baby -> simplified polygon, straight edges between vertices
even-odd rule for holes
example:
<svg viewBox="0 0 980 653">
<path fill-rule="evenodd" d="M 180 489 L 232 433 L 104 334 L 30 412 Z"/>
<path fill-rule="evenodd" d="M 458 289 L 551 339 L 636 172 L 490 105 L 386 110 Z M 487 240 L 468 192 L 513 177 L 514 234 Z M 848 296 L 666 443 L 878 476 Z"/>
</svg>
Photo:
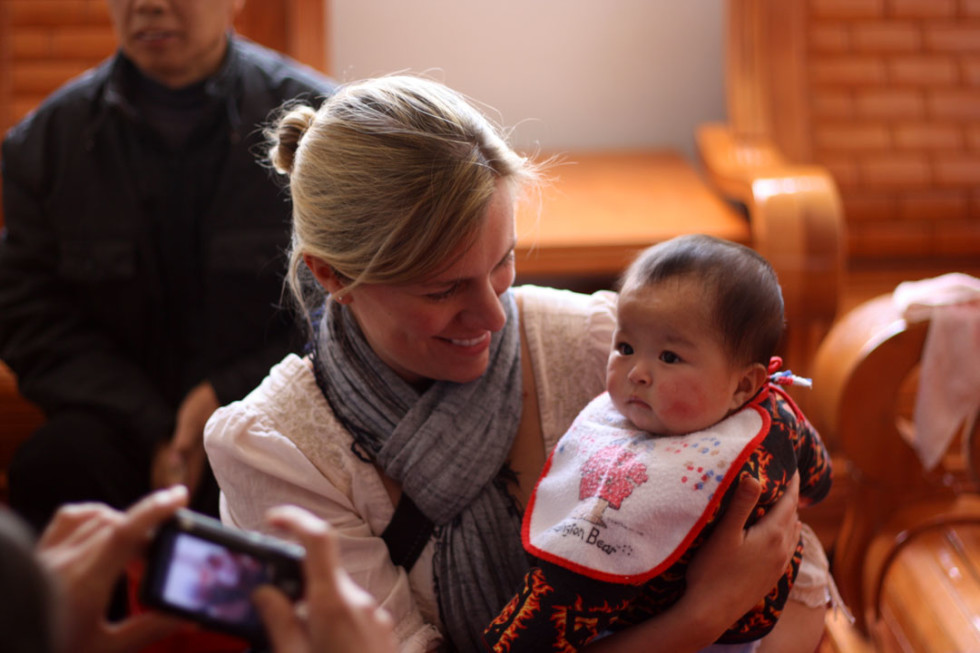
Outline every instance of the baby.
<svg viewBox="0 0 980 653">
<path fill-rule="evenodd" d="M 607 390 L 584 409 L 553 450 L 527 508 L 523 524 L 524 546 L 537 559 L 519 592 L 487 629 L 484 640 L 492 651 L 578 650 L 603 632 L 625 627 L 665 610 L 683 594 L 686 565 L 720 516 L 740 476 L 748 473 L 760 480 L 764 489 L 753 519 L 759 518 L 780 496 L 799 470 L 801 504 L 819 501 L 828 493 L 831 481 L 830 459 L 819 437 L 778 384 L 796 377 L 774 373 L 780 362 L 771 357 L 782 335 L 784 318 L 781 290 L 769 262 L 748 247 L 695 234 L 677 238 L 645 250 L 626 272 L 618 302 L 617 327 L 607 367 Z M 802 540 L 792 561 L 776 587 L 717 641 L 743 651 L 773 628 L 789 594 L 802 557 Z"/>
</svg>

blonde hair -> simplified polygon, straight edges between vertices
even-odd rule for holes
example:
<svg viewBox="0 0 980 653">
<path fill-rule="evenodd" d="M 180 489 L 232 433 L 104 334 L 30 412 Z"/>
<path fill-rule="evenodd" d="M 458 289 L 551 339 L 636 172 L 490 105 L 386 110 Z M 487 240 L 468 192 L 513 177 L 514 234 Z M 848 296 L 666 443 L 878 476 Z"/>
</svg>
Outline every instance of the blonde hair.
<svg viewBox="0 0 980 653">
<path fill-rule="evenodd" d="M 293 231 L 287 282 L 300 306 L 306 308 L 303 256 L 309 254 L 326 262 L 346 282 L 345 291 L 362 284 L 411 282 L 431 276 L 451 264 L 450 255 L 462 252 L 475 237 L 499 181 L 510 184 L 515 191 L 537 178 L 537 170 L 530 161 L 516 154 L 491 122 L 458 93 L 437 82 L 415 76 L 388 76 L 345 85 L 316 111 L 305 105 L 286 107 L 274 127 L 268 131 L 270 160 L 276 171 L 288 175 L 293 205 Z"/>
</svg>

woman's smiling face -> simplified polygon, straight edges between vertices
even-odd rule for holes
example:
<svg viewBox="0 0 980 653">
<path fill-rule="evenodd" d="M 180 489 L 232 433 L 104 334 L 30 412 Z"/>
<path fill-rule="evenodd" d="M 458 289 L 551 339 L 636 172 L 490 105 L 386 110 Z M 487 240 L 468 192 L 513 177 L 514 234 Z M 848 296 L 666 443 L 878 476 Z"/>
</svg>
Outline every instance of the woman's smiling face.
<svg viewBox="0 0 980 653">
<path fill-rule="evenodd" d="M 456 262 L 431 278 L 408 284 L 366 284 L 357 286 L 342 296 L 358 323 L 367 341 L 379 358 L 408 382 L 417 384 L 429 380 L 442 380 L 463 383 L 478 379 L 488 366 L 491 335 L 505 326 L 506 318 L 499 296 L 511 287 L 515 277 L 514 248 L 516 243 L 514 195 L 507 185 L 499 182 L 479 231 L 469 248 L 450 259 Z"/>
</svg>

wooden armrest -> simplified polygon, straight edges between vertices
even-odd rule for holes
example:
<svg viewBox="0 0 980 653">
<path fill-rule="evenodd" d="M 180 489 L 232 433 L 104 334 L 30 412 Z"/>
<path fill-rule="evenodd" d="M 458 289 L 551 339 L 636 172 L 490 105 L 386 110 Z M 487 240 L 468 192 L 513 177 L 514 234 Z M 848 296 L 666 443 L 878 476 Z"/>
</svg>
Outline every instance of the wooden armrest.
<svg viewBox="0 0 980 653">
<path fill-rule="evenodd" d="M 737 141 L 728 125 L 716 123 L 709 123 L 699 127 L 696 134 L 698 152 L 706 173 L 714 186 L 723 194 L 744 204 L 748 204 L 752 198 L 752 184 L 755 178 L 772 170 L 788 166 L 781 155 L 769 140 L 757 139 L 752 142 Z"/>
<path fill-rule="evenodd" d="M 699 152 L 707 179 L 723 195 L 744 205 L 748 211 L 753 247 L 770 261 L 778 275 L 783 289 L 787 322 L 787 353 L 794 368 L 806 372 L 816 344 L 830 326 L 837 312 L 844 265 L 843 251 L 844 225 L 841 201 L 834 181 L 826 170 L 820 167 L 788 164 L 769 142 L 761 139 L 751 143 L 742 143 L 736 140 L 727 125 L 707 124 L 698 129 L 697 138 Z"/>
<path fill-rule="evenodd" d="M 814 403 L 808 414 L 828 445 L 843 452 L 861 471 L 862 477 L 877 483 L 897 483 L 903 485 L 920 475 L 921 466 L 914 452 L 900 435 L 895 419 L 896 399 L 907 376 L 919 362 L 928 327 L 927 323 L 909 324 L 903 319 L 890 294 L 884 294 L 863 303 L 842 317 L 834 326 L 821 344 L 814 361 Z"/>
<path fill-rule="evenodd" d="M 900 434 L 898 421 L 907 408 L 901 400 L 919 363 L 928 330 L 928 322 L 907 323 L 889 293 L 863 303 L 839 319 L 818 349 L 813 370 L 814 390 L 808 414 L 830 448 L 840 451 L 853 467 L 852 487 L 834 549 L 833 571 L 841 593 L 857 619 L 857 625 L 864 633 L 884 636 L 894 628 L 881 625 L 891 618 L 882 611 L 915 604 L 923 598 L 907 584 L 918 581 L 903 561 L 888 590 L 883 589 L 895 559 L 894 552 L 909 535 L 935 523 L 980 522 L 980 500 L 976 493 L 976 481 L 966 470 L 976 468 L 976 432 L 967 442 L 972 445 L 964 460 L 959 448 L 954 446 L 936 469 L 925 470 L 914 450 Z M 922 606 L 922 616 L 950 607 L 938 598 L 935 605 Z M 916 617 L 900 628 L 915 628 L 924 617 Z M 964 588 L 980 598 L 980 585 Z"/>
<path fill-rule="evenodd" d="M 980 495 L 963 494 L 941 501 L 922 501 L 903 507 L 884 526 L 870 544 L 862 573 L 865 601 L 864 618 L 883 650 L 897 650 L 895 642 L 905 641 L 909 649 L 926 653 L 934 651 L 974 651 L 980 649 L 980 635 L 975 624 L 976 615 L 980 612 L 980 579 L 977 574 L 980 557 Z"/>
<path fill-rule="evenodd" d="M 700 232 L 748 244 L 750 233 L 743 217 L 708 187 L 695 168 L 679 153 L 671 150 L 654 149 L 565 153 L 562 163 L 551 168 L 552 183 L 546 184 L 536 202 L 524 202 L 517 214 L 517 270 L 522 282 L 549 277 L 563 279 L 579 277 L 611 279 L 618 277 L 632 261 L 636 253 L 651 245 L 685 233 Z"/>
<path fill-rule="evenodd" d="M 857 618 L 859 627 L 866 632 L 865 601 L 862 580 L 868 547 L 885 522 L 897 508 L 895 497 L 904 492 L 893 484 L 896 477 L 909 486 L 921 487 L 921 470 L 914 453 L 898 432 L 895 417 L 895 399 L 904 380 L 920 358 L 925 329 L 909 329 L 894 306 L 890 295 L 883 295 L 859 306 L 845 315 L 835 324 L 819 347 L 814 361 L 812 398 L 806 413 L 830 449 L 842 452 L 854 467 L 853 488 L 835 546 L 833 571 L 843 597 Z"/>
<path fill-rule="evenodd" d="M 39 409 L 20 395 L 17 389 L 16 377 L 4 363 L 0 360 L 0 502 L 7 502 L 7 486 L 6 471 L 16 448 L 33 433 L 43 420 L 43 415 Z"/>
<path fill-rule="evenodd" d="M 698 147 L 707 178 L 724 195 L 745 205 L 750 217 L 753 245 L 777 267 L 787 295 L 787 319 L 817 312 L 832 319 L 836 312 L 843 267 L 843 217 L 840 199 L 835 183 L 826 170 L 818 166 L 805 166 L 786 163 L 772 145 L 765 141 L 744 144 L 737 142 L 726 125 L 710 124 L 701 127 L 697 134 Z"/>
</svg>

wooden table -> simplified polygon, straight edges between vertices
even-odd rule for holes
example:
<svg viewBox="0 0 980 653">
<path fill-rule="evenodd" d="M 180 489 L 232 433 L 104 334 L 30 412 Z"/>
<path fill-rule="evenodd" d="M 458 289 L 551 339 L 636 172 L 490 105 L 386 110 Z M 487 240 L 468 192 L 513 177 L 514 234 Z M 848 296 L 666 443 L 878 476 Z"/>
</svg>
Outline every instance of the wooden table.
<svg viewBox="0 0 980 653">
<path fill-rule="evenodd" d="M 618 276 L 641 249 L 680 234 L 698 232 L 749 244 L 750 234 L 747 220 L 712 191 L 682 155 L 671 150 L 645 150 L 639 151 L 568 153 L 547 173 L 553 182 L 545 186 L 538 197 L 531 196 L 518 211 L 517 273 L 521 280 L 559 278 L 612 278 Z"/>
</svg>

